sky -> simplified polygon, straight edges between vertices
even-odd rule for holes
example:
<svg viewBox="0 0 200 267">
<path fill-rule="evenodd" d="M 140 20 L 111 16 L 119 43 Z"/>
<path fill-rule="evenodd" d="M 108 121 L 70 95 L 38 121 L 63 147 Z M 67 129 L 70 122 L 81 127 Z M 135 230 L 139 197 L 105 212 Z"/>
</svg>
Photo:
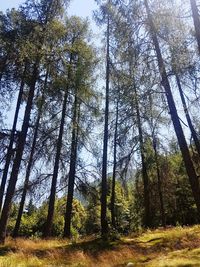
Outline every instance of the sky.
<svg viewBox="0 0 200 267">
<path fill-rule="evenodd" d="M 92 11 L 97 8 L 97 6 L 94 0 L 72 0 L 70 6 L 68 13 L 71 15 L 77 15 L 83 17 L 87 17 L 92 18 Z M 1 0 L 0 9 L 1 11 L 5 11 L 7 9 L 14 7 L 16 8 L 17 7 L 25 1 L 23 0 L 10 0 L 4 1 L 6 0 Z"/>
<path fill-rule="evenodd" d="M 88 17 L 91 23 L 90 24 L 92 30 L 94 34 L 95 43 L 98 47 L 99 41 L 97 40 L 101 39 L 101 35 L 99 29 L 96 25 L 94 21 L 92 19 L 93 11 L 98 8 L 94 0 L 71 0 L 71 3 L 68 10 L 68 15 L 76 15 L 81 17 L 86 18 Z M 0 11 L 4 12 L 8 9 L 14 8 L 18 8 L 19 5 L 24 3 L 26 1 L 24 0 L 0 0 Z M 7 121 L 8 127 L 12 125 L 14 110 L 10 109 L 12 110 L 7 111 Z"/>
<path fill-rule="evenodd" d="M 79 16 L 83 18 L 88 18 L 90 22 L 90 26 L 94 34 L 95 43 L 98 47 L 99 46 L 101 37 L 101 31 L 97 26 L 93 20 L 93 11 L 97 9 L 97 5 L 95 1 L 93 0 L 71 0 L 71 3 L 68 10 L 68 15 L 74 15 Z M 6 12 L 5 11 L 8 9 L 13 8 L 17 8 L 19 5 L 24 3 L 26 1 L 24 0 L 0 0 L 2 2 L 0 5 L 0 11 Z"/>
<path fill-rule="evenodd" d="M 100 43 L 101 35 L 100 30 L 92 19 L 94 10 L 98 8 L 94 0 L 71 0 L 71 3 L 67 12 L 67 14 L 71 16 L 74 15 L 79 16 L 83 18 L 88 18 L 90 22 L 90 26 L 94 34 L 94 37 L 93 37 L 95 45 L 98 46 Z M 8 9 L 14 8 L 18 8 L 19 6 L 25 2 L 25 0 L 0 0 L 0 11 L 4 12 Z M 7 110 L 5 110 L 6 122 L 6 127 L 4 128 L 11 128 L 13 123 L 13 119 L 15 110 L 16 103 L 13 102 L 11 109 Z M 23 117 L 23 107 L 20 111 L 20 117 Z M 20 131 L 21 127 L 20 123 L 18 123 L 17 127 Z M 88 159 L 88 163 L 91 159 L 90 159 L 90 154 L 86 155 Z"/>
</svg>

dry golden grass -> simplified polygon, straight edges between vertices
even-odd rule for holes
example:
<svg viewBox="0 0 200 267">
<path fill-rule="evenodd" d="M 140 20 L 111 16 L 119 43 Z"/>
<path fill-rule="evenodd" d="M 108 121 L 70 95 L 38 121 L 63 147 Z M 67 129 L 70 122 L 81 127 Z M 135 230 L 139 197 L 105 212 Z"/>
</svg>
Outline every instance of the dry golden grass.
<svg viewBox="0 0 200 267">
<path fill-rule="evenodd" d="M 168 229 L 158 229 L 154 231 L 148 231 L 136 237 L 123 238 L 114 242 L 104 242 L 99 239 L 89 238 L 75 243 L 71 243 L 66 240 L 60 240 L 56 239 L 52 240 L 10 239 L 7 240 L 6 245 L 0 247 L 0 267 L 36 267 L 40 266 L 45 267 L 65 266 L 80 267 L 86 266 L 91 267 L 118 267 L 127 266 L 127 263 L 132 262 L 134 266 L 161 267 L 200 266 L 200 226 L 192 227 L 180 227 Z"/>
</svg>

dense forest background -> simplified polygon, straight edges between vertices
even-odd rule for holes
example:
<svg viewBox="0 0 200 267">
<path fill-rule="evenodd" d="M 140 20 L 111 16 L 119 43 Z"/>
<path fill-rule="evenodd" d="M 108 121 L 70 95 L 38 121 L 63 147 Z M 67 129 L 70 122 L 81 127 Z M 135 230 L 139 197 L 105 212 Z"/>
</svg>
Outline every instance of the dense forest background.
<svg viewBox="0 0 200 267">
<path fill-rule="evenodd" d="M 200 166 L 200 117 L 198 112 L 200 105 L 200 68 L 200 18 L 199 13 L 200 3 L 195 0 L 177 1 L 142 0 L 133 1 L 117 0 L 97 1 L 98 9 L 94 11 L 94 20 L 102 32 L 101 45 L 95 43 L 95 34 L 91 32 L 91 26 L 86 19 L 68 15 L 67 11 L 70 4 L 69 0 L 28 0 L 17 9 L 12 9 L 0 14 L 0 171 L 1 176 L 0 193 L 0 242 L 4 244 L 6 236 L 67 237 L 76 237 L 80 235 L 99 234 L 104 238 L 137 231 L 143 228 L 154 228 L 169 225 L 192 225 L 200 222 L 200 188 L 199 184 Z"/>
</svg>

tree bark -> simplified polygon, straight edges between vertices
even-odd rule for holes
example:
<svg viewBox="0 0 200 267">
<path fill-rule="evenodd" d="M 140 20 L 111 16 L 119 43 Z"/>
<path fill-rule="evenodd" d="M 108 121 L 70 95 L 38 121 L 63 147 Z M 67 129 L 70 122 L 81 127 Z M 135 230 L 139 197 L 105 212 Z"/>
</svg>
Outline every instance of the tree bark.
<svg viewBox="0 0 200 267">
<path fill-rule="evenodd" d="M 149 179 L 147 169 L 147 167 L 145 155 L 145 150 L 144 146 L 143 133 L 141 121 L 140 112 L 139 106 L 138 99 L 137 91 L 135 85 L 134 86 L 135 101 L 137 120 L 137 124 L 139 135 L 140 152 L 141 156 L 142 166 L 142 174 L 144 190 L 144 226 L 147 227 L 151 227 L 152 224 L 151 219 L 152 218 L 150 206 L 150 198 Z"/>
<path fill-rule="evenodd" d="M 54 166 L 53 175 L 52 180 L 50 197 L 49 199 L 48 212 L 46 224 L 45 226 L 44 237 L 50 237 L 52 233 L 52 229 L 54 212 L 55 201 L 56 193 L 56 188 L 58 175 L 59 167 L 60 156 L 62 147 L 62 140 L 63 136 L 64 128 L 66 113 L 67 104 L 68 92 L 68 88 L 66 88 L 64 96 L 62 111 L 61 120 L 60 126 L 58 139 L 57 141 L 56 154 Z"/>
<path fill-rule="evenodd" d="M 158 65 L 160 73 L 162 80 L 162 84 L 165 90 L 165 93 L 167 98 L 168 106 L 170 111 L 171 117 L 174 127 L 183 159 L 189 179 L 189 180 L 192 190 L 198 213 L 198 218 L 200 221 L 200 191 L 198 178 L 192 161 L 186 140 L 184 134 L 179 118 L 175 104 L 170 85 L 162 56 L 160 46 L 158 40 L 154 23 L 152 18 L 147 0 L 145 0 L 145 5 L 147 13 L 149 24 L 151 34 L 157 57 Z"/>
<path fill-rule="evenodd" d="M 0 243 L 4 243 L 5 242 L 6 232 L 9 214 L 11 208 L 12 200 L 15 190 L 15 188 L 19 172 L 19 170 L 24 149 L 27 134 L 29 126 L 29 123 L 31 112 L 35 89 L 39 71 L 39 61 L 34 64 L 31 82 L 25 111 L 22 127 L 17 148 L 16 154 L 13 165 L 9 182 L 6 195 L 4 204 L 0 220 Z"/>
<path fill-rule="evenodd" d="M 160 171 L 158 155 L 157 146 L 157 142 L 155 136 L 153 136 L 153 146 L 155 155 L 156 167 L 157 176 L 158 184 L 158 189 L 160 205 L 160 213 L 162 225 L 164 228 L 166 225 L 166 219 L 164 205 L 163 196 L 162 185 L 162 181 Z"/>
<path fill-rule="evenodd" d="M 21 220 L 23 213 L 26 196 L 28 190 L 30 174 L 31 174 L 31 170 L 33 165 L 33 159 L 35 151 L 36 144 L 38 133 L 40 122 L 40 118 L 41 120 L 43 105 L 45 96 L 44 92 L 45 93 L 47 85 L 48 71 L 47 71 L 44 83 L 44 88 L 42 94 L 41 103 L 39 107 L 37 119 L 35 124 L 35 128 L 31 150 L 29 159 L 26 171 L 26 173 L 23 190 L 17 217 L 15 225 L 13 232 L 13 237 L 18 237 L 20 228 Z"/>
<path fill-rule="evenodd" d="M 182 103 L 184 110 L 185 115 L 187 120 L 188 125 L 191 132 L 191 134 L 195 144 L 197 152 L 200 158 L 200 143 L 196 132 L 191 119 L 190 116 L 185 99 L 185 98 L 182 88 L 180 80 L 178 75 L 176 73 L 175 75 L 176 79 L 180 95 Z"/>
<path fill-rule="evenodd" d="M 108 14 L 107 23 L 107 43 L 106 64 L 106 93 L 105 108 L 104 129 L 103 150 L 102 170 L 102 174 L 101 195 L 101 235 L 103 239 L 107 239 L 108 230 L 107 213 L 107 164 L 108 144 L 108 130 L 109 110 L 109 93 L 110 73 L 110 21 L 109 16 Z"/>
<path fill-rule="evenodd" d="M 111 200 L 111 221 L 113 228 L 116 228 L 116 224 L 115 207 L 115 202 L 116 196 L 115 191 L 116 179 L 116 175 L 117 157 L 117 144 L 118 130 L 118 126 L 119 108 L 119 99 L 117 99 L 116 112 L 115 128 L 114 139 L 114 145 L 113 158 L 113 168 L 112 183 Z"/>
<path fill-rule="evenodd" d="M 197 6 L 196 0 L 190 0 L 191 7 L 193 19 L 195 30 L 196 40 L 197 40 L 199 55 L 200 53 L 200 23 L 199 12 Z"/>
<path fill-rule="evenodd" d="M 22 100 L 24 85 L 25 84 L 24 80 L 26 72 L 26 63 L 24 69 L 24 70 L 20 87 L 18 96 L 17 101 L 14 118 L 13 124 L 10 137 L 10 140 L 6 156 L 6 160 L 3 172 L 0 189 L 0 211 L 1 211 L 3 199 L 8 173 L 9 168 L 11 159 L 13 154 L 13 146 L 16 129 L 17 122 L 20 108 L 20 105 Z"/>
<path fill-rule="evenodd" d="M 69 85 L 71 77 L 71 69 L 72 59 L 73 55 L 71 54 L 70 56 L 68 74 L 68 82 L 67 87 L 65 91 L 63 103 L 61 118 L 59 133 L 58 140 L 57 139 L 56 154 L 52 180 L 50 198 L 49 196 L 49 201 L 47 219 L 44 232 L 44 237 L 50 237 L 52 234 L 52 229 L 54 213 L 55 200 L 56 196 L 56 188 L 58 175 L 59 169 L 60 156 L 62 147 L 62 141 L 63 137 L 65 120 L 66 114 L 67 102 L 69 90 Z"/>
<path fill-rule="evenodd" d="M 79 130 L 79 126 L 80 108 L 80 104 L 78 103 L 77 92 L 75 94 L 74 107 L 72 125 L 72 141 L 71 145 L 70 164 L 69 176 L 68 185 L 68 189 L 67 200 L 65 218 L 64 233 L 64 237 L 69 238 L 71 237 L 71 225 L 72 215 L 73 201 L 74 189 L 76 170 L 77 154 L 78 140 Z"/>
</svg>

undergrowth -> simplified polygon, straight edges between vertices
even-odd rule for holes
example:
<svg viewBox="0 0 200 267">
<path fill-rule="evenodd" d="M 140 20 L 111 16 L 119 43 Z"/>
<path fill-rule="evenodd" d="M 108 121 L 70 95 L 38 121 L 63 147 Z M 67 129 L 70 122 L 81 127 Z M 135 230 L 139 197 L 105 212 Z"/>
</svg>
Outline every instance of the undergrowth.
<svg viewBox="0 0 200 267">
<path fill-rule="evenodd" d="M 0 267 L 35 267 L 42 266 L 51 267 L 60 266 L 85 267 L 83 266 L 93 267 L 97 266 L 102 267 L 120 267 L 127 266 L 128 263 L 133 263 L 133 266 L 166 267 L 179 267 L 183 266 L 188 267 L 195 266 L 200 266 L 200 226 L 192 227 L 180 227 L 164 229 L 159 229 L 152 231 L 149 230 L 137 236 L 131 236 L 109 241 L 104 241 L 91 237 L 75 242 L 71 242 L 68 240 L 56 239 L 52 240 L 30 239 L 8 239 L 5 245 L 0 247 Z"/>
</svg>

